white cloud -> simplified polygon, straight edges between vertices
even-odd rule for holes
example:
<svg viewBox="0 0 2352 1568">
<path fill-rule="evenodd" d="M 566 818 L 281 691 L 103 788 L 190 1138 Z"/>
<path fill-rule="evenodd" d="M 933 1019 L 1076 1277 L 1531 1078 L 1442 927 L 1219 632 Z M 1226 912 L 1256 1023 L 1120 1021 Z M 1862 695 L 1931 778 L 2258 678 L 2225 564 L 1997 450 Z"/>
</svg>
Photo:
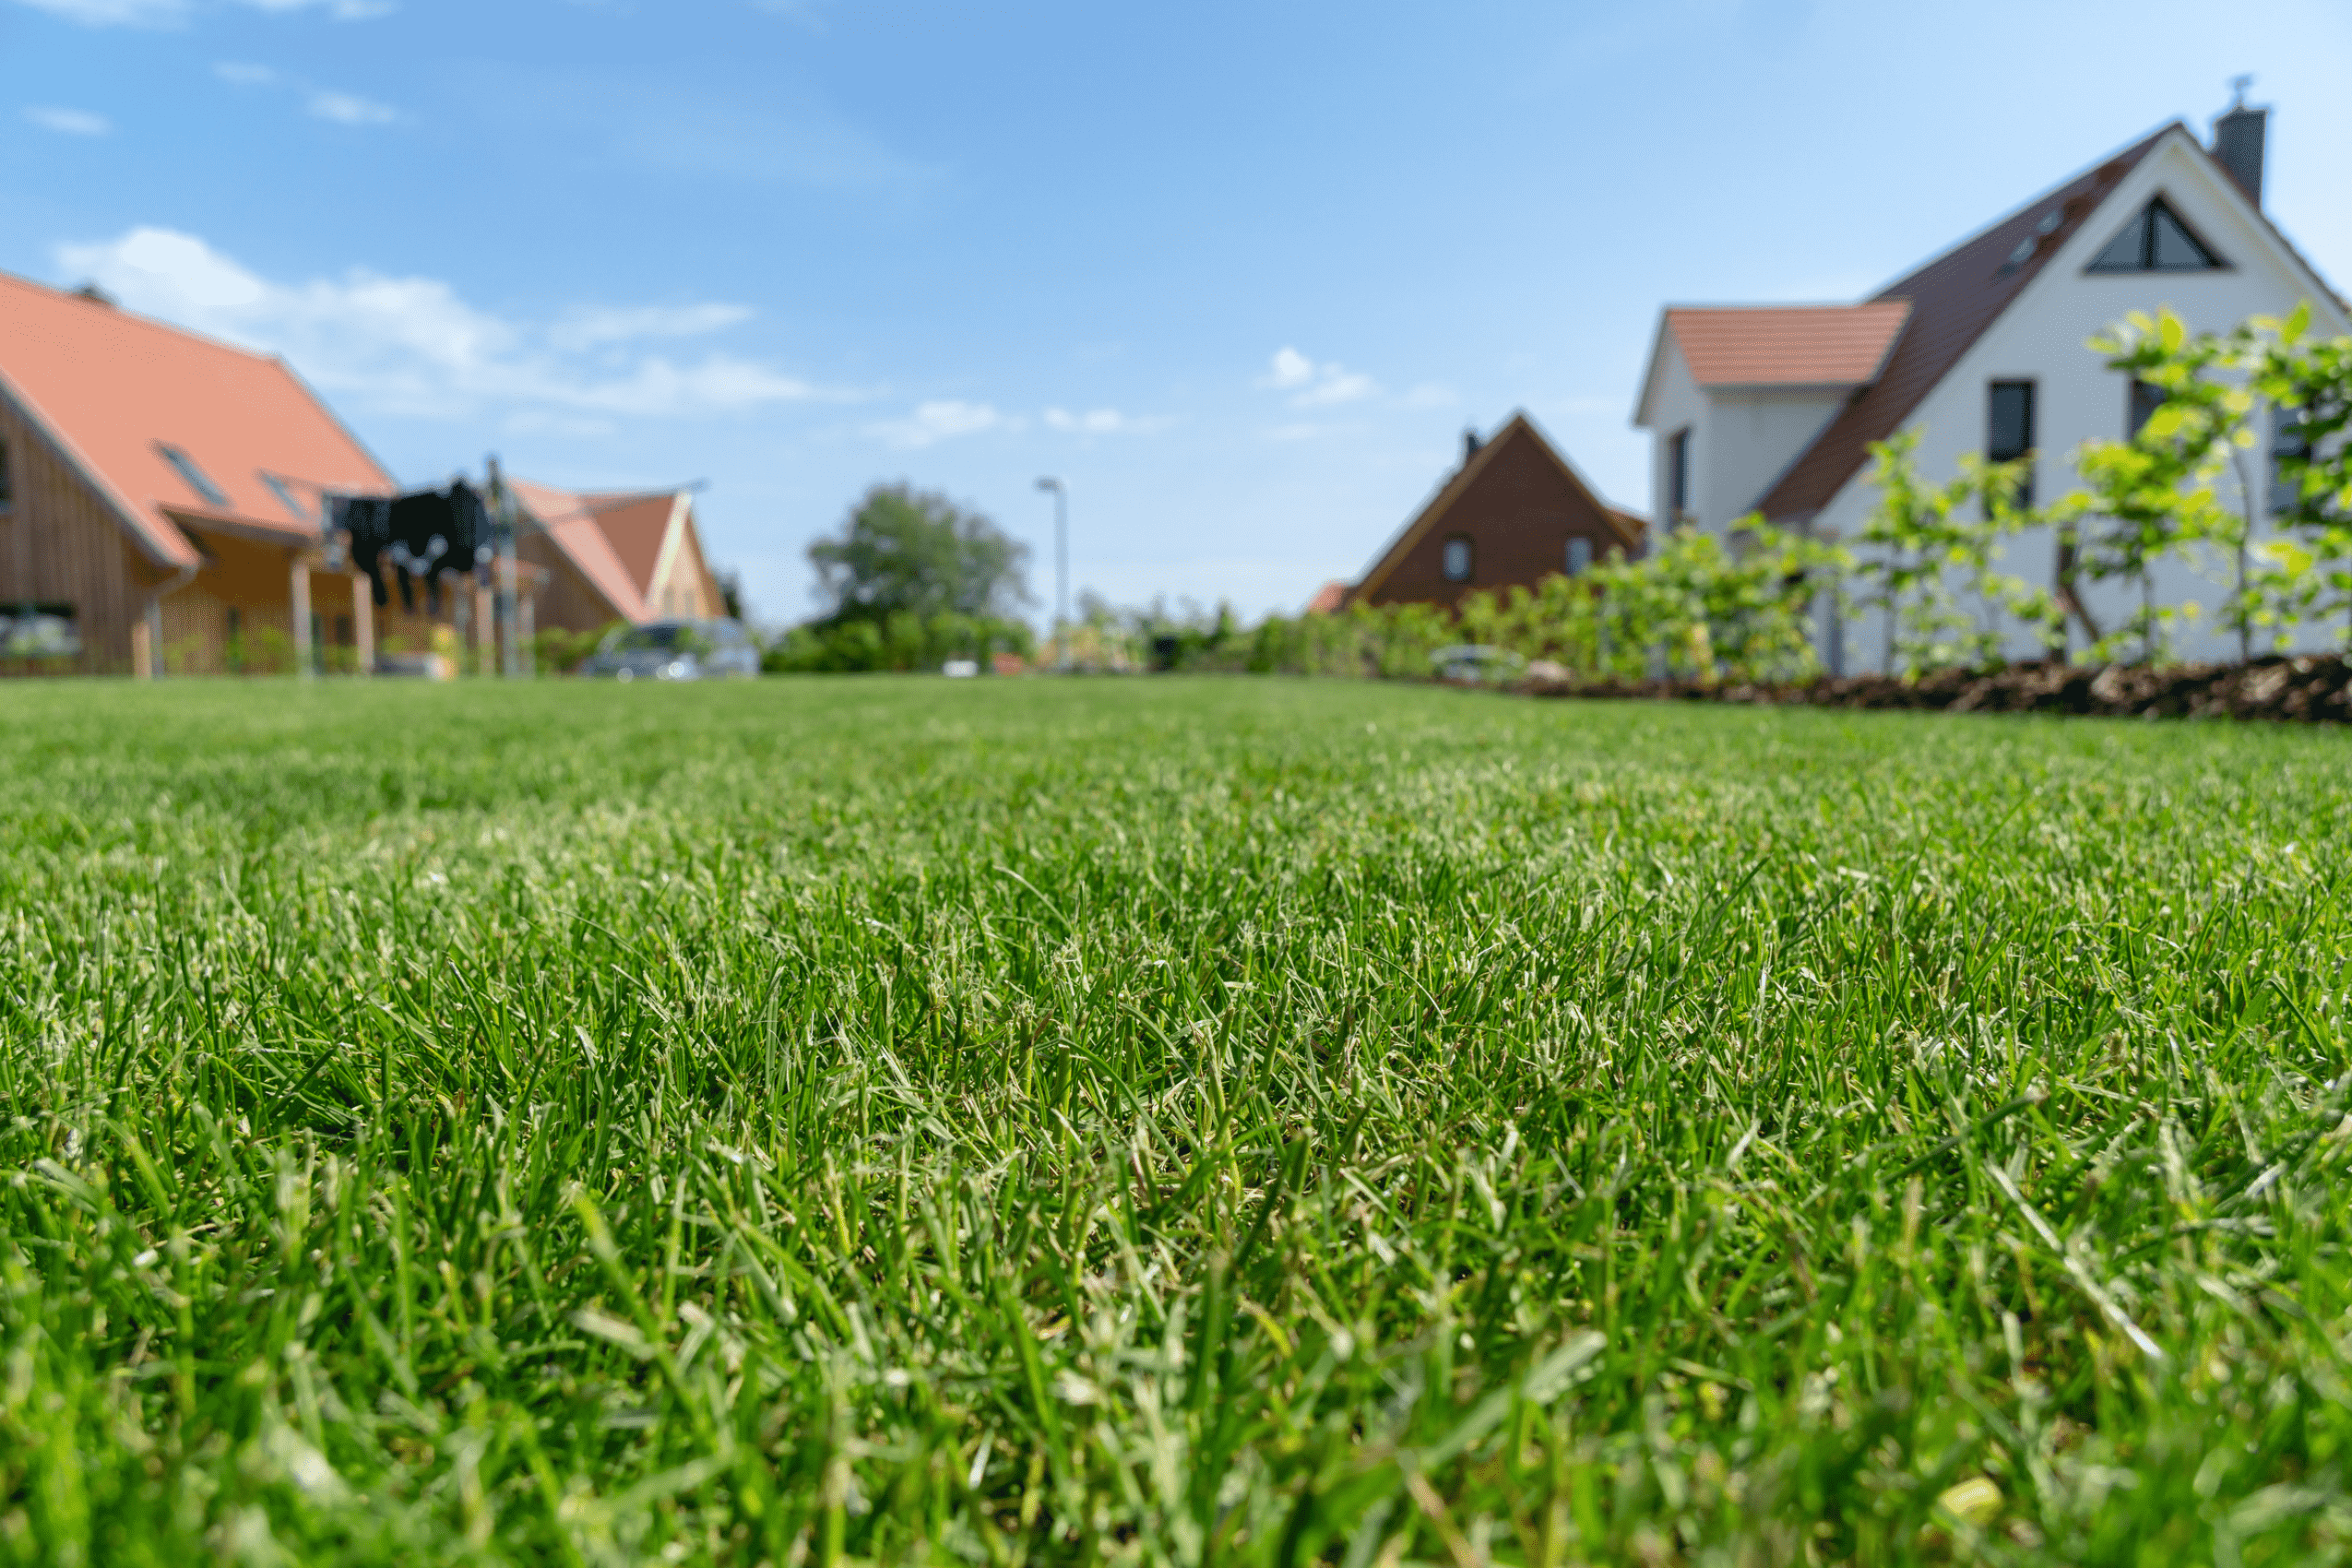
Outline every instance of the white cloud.
<svg viewBox="0 0 2352 1568">
<path fill-rule="evenodd" d="M 470 418 L 487 406 L 512 415 L 533 409 L 552 416 L 664 417 L 739 411 L 778 403 L 838 396 L 754 362 L 718 353 L 686 363 L 656 355 L 635 360 L 612 349 L 585 360 L 552 329 L 507 320 L 470 305 L 444 281 L 423 277 L 391 278 L 356 267 L 338 278 L 288 284 L 264 279 L 194 235 L 144 226 L 105 244 L 59 246 L 56 255 L 62 271 L 98 282 L 127 306 L 250 347 L 280 353 L 315 384 L 374 410 L 416 417 Z"/>
<path fill-rule="evenodd" d="M 1169 421 L 1163 417 L 1135 417 L 1107 407 L 1077 413 L 1053 406 L 1044 410 L 1042 420 L 1046 426 L 1058 432 L 1087 434 L 1151 434 L 1167 427 Z"/>
<path fill-rule="evenodd" d="M 1000 413 L 992 405 L 955 400 L 932 400 L 919 404 L 908 418 L 870 425 L 867 431 L 895 446 L 911 449 L 923 448 L 941 441 L 999 429 L 1016 431 L 1026 427 L 1026 420 Z"/>
<path fill-rule="evenodd" d="M 22 4 L 87 27 L 113 27 L 166 28 L 180 25 L 185 19 L 188 9 L 187 0 L 18 0 Z"/>
<path fill-rule="evenodd" d="M 113 127 L 105 116 L 91 112 L 60 107 L 29 106 L 23 110 L 23 117 L 31 124 L 58 134 L 92 137 L 107 136 Z"/>
<path fill-rule="evenodd" d="M 749 318 L 754 313 L 750 306 L 724 303 L 710 303 L 695 305 L 582 309 L 560 318 L 550 332 L 550 340 L 560 348 L 577 350 L 647 338 L 679 338 L 701 335 L 732 326 Z"/>
<path fill-rule="evenodd" d="M 1379 390 L 1377 383 L 1369 374 L 1344 372 L 1338 365 L 1326 365 L 1315 384 L 1292 398 L 1293 406 L 1303 408 L 1327 406 L 1360 400 L 1372 396 Z"/>
<path fill-rule="evenodd" d="M 1291 347 L 1286 345 L 1272 356 L 1268 375 L 1261 380 L 1260 386 L 1283 389 L 1296 388 L 1309 384 L 1315 378 L 1316 367 L 1313 362 Z"/>
<path fill-rule="evenodd" d="M 232 85 L 244 87 L 270 85 L 278 79 L 278 73 L 269 66 L 254 62 L 223 62 L 215 63 L 213 73 L 220 79 Z"/>
<path fill-rule="evenodd" d="M 1287 344 L 1270 358 L 1267 373 L 1256 382 L 1262 387 L 1290 392 L 1290 405 L 1300 408 L 1325 407 L 1371 398 L 1380 390 L 1377 382 L 1368 374 L 1349 372 L 1337 362 L 1318 362 Z"/>
<path fill-rule="evenodd" d="M 398 121 L 399 114 L 389 107 L 353 94 L 321 89 L 311 91 L 307 104 L 308 112 L 315 117 L 348 125 L 383 125 Z"/>
</svg>

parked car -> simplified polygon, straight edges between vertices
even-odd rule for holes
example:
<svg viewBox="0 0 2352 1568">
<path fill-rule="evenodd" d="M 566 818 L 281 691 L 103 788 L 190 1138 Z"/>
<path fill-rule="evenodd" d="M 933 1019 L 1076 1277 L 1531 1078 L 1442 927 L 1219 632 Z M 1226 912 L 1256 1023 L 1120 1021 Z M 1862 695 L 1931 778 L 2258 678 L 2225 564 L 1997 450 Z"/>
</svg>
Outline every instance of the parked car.
<svg viewBox="0 0 2352 1568">
<path fill-rule="evenodd" d="M 1525 657 L 1507 649 L 1481 645 L 1455 645 L 1434 650 L 1430 656 L 1434 677 L 1441 682 L 1475 684 L 1494 683 L 1514 679 L 1525 666 Z"/>
<path fill-rule="evenodd" d="M 760 651 L 742 624 L 733 619 L 682 620 L 654 622 L 615 630 L 580 667 L 580 674 L 625 682 L 639 679 L 677 681 L 757 675 L 760 664 Z"/>
</svg>

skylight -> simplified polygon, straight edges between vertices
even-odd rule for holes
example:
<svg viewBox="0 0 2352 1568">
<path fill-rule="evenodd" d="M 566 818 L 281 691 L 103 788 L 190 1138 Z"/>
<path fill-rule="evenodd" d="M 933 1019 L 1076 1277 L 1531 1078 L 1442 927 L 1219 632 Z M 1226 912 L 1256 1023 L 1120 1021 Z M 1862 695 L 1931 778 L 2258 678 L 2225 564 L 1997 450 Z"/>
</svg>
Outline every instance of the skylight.
<svg viewBox="0 0 2352 1568">
<path fill-rule="evenodd" d="M 276 475 L 263 470 L 260 476 L 277 499 L 296 520 L 306 523 L 314 519 L 301 505 L 287 484 Z"/>
<path fill-rule="evenodd" d="M 226 507 L 230 505 L 228 497 L 204 472 L 185 452 L 171 445 L 159 443 L 158 450 L 189 486 L 204 502 L 214 506 Z"/>
<path fill-rule="evenodd" d="M 2087 270 L 2094 272 L 2179 272 L 2218 269 L 2227 265 L 2193 234 L 2161 197 L 2154 199 L 2097 255 Z"/>
</svg>

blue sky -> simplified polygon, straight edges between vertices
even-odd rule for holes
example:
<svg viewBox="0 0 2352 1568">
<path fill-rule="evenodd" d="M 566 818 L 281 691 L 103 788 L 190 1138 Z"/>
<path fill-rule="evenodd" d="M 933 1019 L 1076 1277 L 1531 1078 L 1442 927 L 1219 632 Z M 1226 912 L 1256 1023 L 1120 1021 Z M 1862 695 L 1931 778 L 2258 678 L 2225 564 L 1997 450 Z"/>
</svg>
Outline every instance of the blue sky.
<svg viewBox="0 0 2352 1568">
<path fill-rule="evenodd" d="M 835 0 L 0 0 L 0 268 L 65 285 L 99 278 L 134 307 L 287 354 L 404 481 L 431 482 L 496 450 L 515 472 L 578 489 L 708 481 L 701 513 L 712 557 L 741 568 L 764 619 L 812 612 L 803 551 L 873 481 L 906 479 L 978 505 L 1037 548 L 1031 587 L 1051 596 L 1049 472 L 1070 484 L 1074 582 L 1131 603 L 1162 593 L 1264 612 L 1360 571 L 1455 460 L 1461 431 L 1527 409 L 1611 500 L 1647 509 L 1646 462 L 1628 411 L 1661 303 L 1851 298 L 2171 117 L 2203 128 L 2241 71 L 2272 105 L 2271 211 L 2339 288 L 2352 282 L 2352 6 L 2323 3 L 1860 5 L 1830 0 L 1653 0 L 1647 4 L 1004 4 L 988 7 Z"/>
</svg>

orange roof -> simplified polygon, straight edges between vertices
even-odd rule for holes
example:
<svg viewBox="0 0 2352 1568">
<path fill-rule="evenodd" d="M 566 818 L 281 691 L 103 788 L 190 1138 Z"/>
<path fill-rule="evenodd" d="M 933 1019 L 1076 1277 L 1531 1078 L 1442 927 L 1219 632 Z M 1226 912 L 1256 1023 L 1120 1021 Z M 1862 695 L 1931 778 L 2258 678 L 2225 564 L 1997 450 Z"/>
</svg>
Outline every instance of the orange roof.
<svg viewBox="0 0 2352 1568">
<path fill-rule="evenodd" d="M 387 494 L 397 487 L 390 476 L 281 360 L 239 349 L 68 292 L 0 273 L 0 391 L 51 437 L 113 507 L 151 561 L 188 568 L 202 559 L 173 517 L 281 536 L 291 544 L 318 539 L 320 492 Z M 165 456 L 166 445 L 180 450 L 225 499 L 210 501 Z M 270 477 L 284 484 L 293 504 L 276 493 Z"/>
<path fill-rule="evenodd" d="M 579 494 L 510 477 L 505 482 L 523 510 L 529 513 L 572 564 L 608 601 L 616 614 L 635 624 L 652 618 L 642 589 L 616 552 L 602 525 L 597 504 L 612 498 Z"/>
<path fill-rule="evenodd" d="M 1675 307 L 1666 311 L 1666 327 L 1675 337 L 1694 381 L 1702 386 L 1856 386 L 1873 381 L 1912 309 L 1907 300 L 1895 299 L 1851 305 Z"/>
<path fill-rule="evenodd" d="M 1345 604 L 1349 585 L 1345 579 L 1332 579 L 1324 584 L 1309 602 L 1304 614 L 1324 614 L 1337 612 Z"/>
</svg>

